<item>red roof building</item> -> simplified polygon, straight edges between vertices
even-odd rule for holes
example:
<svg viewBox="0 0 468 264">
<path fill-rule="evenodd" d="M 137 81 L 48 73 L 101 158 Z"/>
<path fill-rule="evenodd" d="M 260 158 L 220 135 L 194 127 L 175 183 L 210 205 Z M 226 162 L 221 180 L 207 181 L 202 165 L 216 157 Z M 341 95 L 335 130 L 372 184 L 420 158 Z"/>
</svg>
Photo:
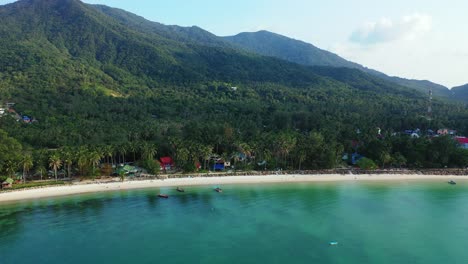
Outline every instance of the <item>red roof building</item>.
<svg viewBox="0 0 468 264">
<path fill-rule="evenodd" d="M 463 148 L 468 149 L 468 138 L 464 137 L 456 137 L 456 140 L 460 143 Z"/>
<path fill-rule="evenodd" d="M 169 170 L 173 169 L 174 165 L 174 162 L 172 158 L 170 157 L 161 157 L 160 160 L 160 164 L 162 169 L 165 170 Z"/>
</svg>

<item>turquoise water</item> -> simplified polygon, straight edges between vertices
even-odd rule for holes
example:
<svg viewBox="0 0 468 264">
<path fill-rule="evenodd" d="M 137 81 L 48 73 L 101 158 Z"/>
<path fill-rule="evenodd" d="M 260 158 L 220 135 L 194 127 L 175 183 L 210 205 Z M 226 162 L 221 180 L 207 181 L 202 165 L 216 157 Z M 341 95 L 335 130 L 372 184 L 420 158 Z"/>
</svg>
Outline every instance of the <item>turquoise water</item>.
<svg viewBox="0 0 468 264">
<path fill-rule="evenodd" d="M 452 186 L 443 182 L 433 183 L 337 183 L 235 186 L 223 186 L 224 193 L 215 193 L 209 186 L 186 188 L 186 193 L 178 193 L 170 188 L 164 188 L 160 191 L 171 194 L 169 199 L 158 199 L 159 189 L 125 191 L 31 201 L 0 205 L 0 264 L 36 263 L 277 263 L 468 263 L 468 182 Z M 338 246 L 330 246 L 329 241 L 338 241 Z"/>
</svg>

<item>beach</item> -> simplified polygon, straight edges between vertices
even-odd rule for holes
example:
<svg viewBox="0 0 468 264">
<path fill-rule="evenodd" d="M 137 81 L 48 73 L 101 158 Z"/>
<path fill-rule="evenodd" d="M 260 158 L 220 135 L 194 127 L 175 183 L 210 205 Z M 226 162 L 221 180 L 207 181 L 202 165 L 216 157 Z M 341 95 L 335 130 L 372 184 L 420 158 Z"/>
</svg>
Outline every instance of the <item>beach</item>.
<svg viewBox="0 0 468 264">
<path fill-rule="evenodd" d="M 398 174 L 374 174 L 350 175 L 332 174 L 310 175 L 291 174 L 289 175 L 273 175 L 251 176 L 200 177 L 190 178 L 180 178 L 160 180 L 147 180 L 116 182 L 102 182 L 96 181 L 89 183 L 76 183 L 68 185 L 47 187 L 33 189 L 29 189 L 0 193 L 0 202 L 6 202 L 44 198 L 80 194 L 111 191 L 149 188 L 185 186 L 219 185 L 232 184 L 250 184 L 273 183 L 315 182 L 362 181 L 409 181 L 422 180 L 447 181 L 452 179 L 461 180 L 468 180 L 468 176 L 440 175 Z"/>
</svg>

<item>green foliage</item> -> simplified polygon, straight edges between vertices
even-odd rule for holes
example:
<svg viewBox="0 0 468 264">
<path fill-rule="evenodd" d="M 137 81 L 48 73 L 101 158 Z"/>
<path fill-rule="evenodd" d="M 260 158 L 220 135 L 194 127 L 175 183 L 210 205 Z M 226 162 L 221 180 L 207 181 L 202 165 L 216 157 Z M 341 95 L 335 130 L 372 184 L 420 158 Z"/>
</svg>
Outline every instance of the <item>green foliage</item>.
<svg viewBox="0 0 468 264">
<path fill-rule="evenodd" d="M 0 176 L 0 184 L 4 182 L 8 177 L 9 176 Z"/>
<path fill-rule="evenodd" d="M 119 177 L 123 183 L 124 179 L 125 180 L 126 175 L 125 171 L 121 170 L 118 174 L 119 174 Z"/>
<path fill-rule="evenodd" d="M 61 181 L 55 181 L 51 182 L 34 182 L 19 184 L 13 184 L 13 187 L 11 188 L 6 189 L 8 190 L 16 190 L 29 188 L 44 187 L 50 186 L 63 185 L 68 184 L 68 183 Z"/>
<path fill-rule="evenodd" d="M 158 162 L 153 159 L 146 159 L 141 162 L 140 166 L 147 170 L 149 174 L 154 175 L 158 175 L 160 171 L 160 167 L 161 169 L 159 162 Z"/>
<path fill-rule="evenodd" d="M 13 138 L 9 137 L 6 131 L 0 130 L 0 173 L 4 173 L 9 175 L 13 175 L 18 166 L 17 165 L 21 158 L 21 154 L 22 146 L 18 141 Z"/>
<path fill-rule="evenodd" d="M 369 170 L 373 170 L 378 168 L 378 167 L 375 163 L 375 162 L 368 158 L 361 158 L 357 163 L 358 167 L 362 169 Z"/>
<path fill-rule="evenodd" d="M 356 69 L 355 73 L 362 71 L 381 79 L 389 82 L 391 86 L 399 85 L 414 89 L 421 92 L 426 93 L 431 89 L 434 95 L 455 100 L 468 101 L 468 86 L 450 90 L 446 87 L 428 81 L 410 80 L 402 78 L 388 76 L 383 73 L 370 69 L 358 64 L 346 60 L 330 52 L 318 48 L 308 43 L 298 40 L 293 39 L 267 31 L 260 31 L 251 33 L 241 33 L 235 36 L 225 37 L 223 39 L 247 50 L 255 53 L 278 58 L 303 65 L 312 66 L 323 66 L 334 67 L 333 71 L 329 71 L 330 67 L 321 69 L 329 72 L 325 74 L 332 74 L 336 76 L 342 70 L 346 71 L 350 76 L 340 74 L 340 78 L 346 77 L 347 78 L 352 76 L 352 72 L 344 68 Z M 369 81 L 363 79 L 360 85 L 365 85 Z M 372 79 L 369 75 L 366 79 Z"/>
<path fill-rule="evenodd" d="M 422 117 L 427 108 L 426 95 L 413 91 L 359 71 L 345 68 L 309 67 L 239 51 L 200 29 L 171 27 L 149 22 L 122 11 L 87 5 L 75 0 L 63 1 L 56 0 L 46 1 L 33 0 L 0 7 L 0 103 L 15 102 L 15 111 L 35 117 L 39 121 L 29 124 L 15 121 L 11 116 L 0 117 L 0 173 L 12 175 L 24 166 L 19 164 L 24 149 L 36 149 L 32 154 L 34 171 L 44 175 L 44 168 L 50 168 L 56 176 L 61 168 L 70 177 L 95 175 L 101 163 L 116 164 L 142 161 L 143 167 L 155 173 L 160 168 L 151 161 L 158 157 L 171 156 L 180 170 L 193 171 L 196 161 L 210 169 L 209 158 L 223 158 L 241 168 L 253 168 L 266 161 L 261 168 L 308 169 L 335 168 L 343 152 L 350 152 L 353 139 L 362 142 L 360 152 L 383 166 L 433 167 L 464 166 L 465 154 L 447 139 L 412 139 L 390 133 L 418 127 L 422 130 L 450 127 L 468 135 L 468 110 L 466 106 L 434 100 L 432 121 Z M 377 126 L 387 133 L 383 139 L 376 139 Z"/>
</svg>

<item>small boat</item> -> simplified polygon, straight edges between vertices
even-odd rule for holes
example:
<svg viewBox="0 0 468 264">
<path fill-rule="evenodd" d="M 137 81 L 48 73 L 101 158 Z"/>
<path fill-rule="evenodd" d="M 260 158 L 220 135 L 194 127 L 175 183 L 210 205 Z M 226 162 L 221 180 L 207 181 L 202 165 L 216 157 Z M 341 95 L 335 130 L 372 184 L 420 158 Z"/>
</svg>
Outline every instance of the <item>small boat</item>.
<svg viewBox="0 0 468 264">
<path fill-rule="evenodd" d="M 218 187 L 217 186 L 214 190 L 219 193 L 223 192 L 222 191 L 222 189 Z"/>
<path fill-rule="evenodd" d="M 176 191 L 177 190 L 179 192 L 185 192 L 185 190 L 183 188 L 177 187 Z"/>
<path fill-rule="evenodd" d="M 452 180 L 451 179 L 448 183 L 448 184 L 455 185 L 456 185 L 456 182 Z"/>
<path fill-rule="evenodd" d="M 328 244 L 331 246 L 337 246 L 338 244 L 338 242 L 334 241 L 333 241 Z"/>
<path fill-rule="evenodd" d="M 158 194 L 158 197 L 167 199 L 168 197 L 169 199 L 169 196 L 165 194 Z"/>
</svg>

